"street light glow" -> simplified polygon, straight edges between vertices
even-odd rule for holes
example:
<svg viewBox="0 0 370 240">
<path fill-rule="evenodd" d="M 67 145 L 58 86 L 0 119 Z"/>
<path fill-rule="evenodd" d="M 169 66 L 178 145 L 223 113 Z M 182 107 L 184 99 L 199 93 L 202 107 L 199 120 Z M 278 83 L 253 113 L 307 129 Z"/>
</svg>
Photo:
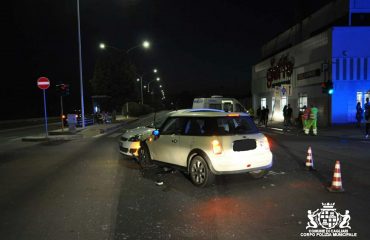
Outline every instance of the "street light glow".
<svg viewBox="0 0 370 240">
<path fill-rule="evenodd" d="M 144 41 L 142 45 L 144 48 L 148 49 L 150 46 L 150 42 L 148 41 Z"/>
<path fill-rule="evenodd" d="M 141 81 L 139 80 L 141 79 L 137 78 L 137 82 Z"/>
<path fill-rule="evenodd" d="M 156 81 L 160 81 L 160 78 L 158 77 L 157 76 Z"/>
<path fill-rule="evenodd" d="M 100 43 L 99 45 L 100 49 L 105 49 L 106 47 L 104 43 Z"/>
<path fill-rule="evenodd" d="M 156 73 L 157 73 L 157 69 L 153 69 L 153 72 Z"/>
</svg>

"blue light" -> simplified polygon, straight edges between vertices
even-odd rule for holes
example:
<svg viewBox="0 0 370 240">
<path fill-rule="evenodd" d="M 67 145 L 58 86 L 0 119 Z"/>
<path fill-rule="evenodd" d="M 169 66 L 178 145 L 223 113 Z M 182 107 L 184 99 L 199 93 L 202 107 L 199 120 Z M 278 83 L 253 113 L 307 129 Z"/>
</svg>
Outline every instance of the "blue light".
<svg viewBox="0 0 370 240">
<path fill-rule="evenodd" d="M 159 136 L 159 130 L 155 130 L 151 133 L 155 136 Z"/>
<path fill-rule="evenodd" d="M 332 30 L 332 69 L 333 69 L 331 77 L 335 91 L 333 95 L 334 89 L 329 88 L 328 93 L 331 98 L 331 122 L 335 124 L 340 124 L 354 122 L 356 114 L 357 94 L 360 93 L 364 96 L 370 89 L 370 60 L 370 27 L 357 27 L 352 26 L 348 27 L 333 27 Z"/>
</svg>

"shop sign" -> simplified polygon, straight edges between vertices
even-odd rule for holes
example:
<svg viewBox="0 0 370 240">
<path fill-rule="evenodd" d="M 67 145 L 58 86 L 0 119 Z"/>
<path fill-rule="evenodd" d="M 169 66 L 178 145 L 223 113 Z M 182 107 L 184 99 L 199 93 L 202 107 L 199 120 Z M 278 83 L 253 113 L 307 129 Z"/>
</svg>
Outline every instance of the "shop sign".
<svg viewBox="0 0 370 240">
<path fill-rule="evenodd" d="M 283 83 L 290 83 L 290 80 L 293 72 L 294 62 L 294 58 L 288 56 L 290 55 L 288 54 L 284 55 L 282 55 L 279 60 L 276 61 L 275 57 L 270 60 L 271 67 L 267 70 L 267 76 L 266 74 L 267 82 L 267 88 L 271 88 L 275 86 L 281 85 Z"/>
</svg>

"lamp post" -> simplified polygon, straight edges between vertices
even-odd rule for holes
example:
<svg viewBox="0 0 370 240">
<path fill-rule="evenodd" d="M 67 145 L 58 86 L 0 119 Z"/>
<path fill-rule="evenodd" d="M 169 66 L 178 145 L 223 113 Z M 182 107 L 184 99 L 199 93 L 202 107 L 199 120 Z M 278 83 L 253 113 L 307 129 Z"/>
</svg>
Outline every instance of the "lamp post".
<svg viewBox="0 0 370 240">
<path fill-rule="evenodd" d="M 78 34 L 79 52 L 79 63 L 80 81 L 80 86 L 81 104 L 82 123 L 82 128 L 85 128 L 85 122 L 84 105 L 84 100 L 83 81 L 83 76 L 82 71 L 83 71 L 82 67 L 82 63 L 81 44 L 81 37 L 80 18 L 80 7 L 79 0 L 77 0 L 77 8 L 78 26 Z"/>
<path fill-rule="evenodd" d="M 107 45 L 105 43 L 101 43 L 99 44 L 99 48 L 103 50 L 107 48 L 113 49 L 121 53 L 125 53 L 126 55 L 131 51 L 134 49 L 141 47 L 142 47 L 145 49 L 149 49 L 150 47 L 150 42 L 146 40 L 141 43 L 143 44 L 136 45 L 126 50 L 124 50 L 117 48 L 113 46 Z M 143 105 L 143 97 L 142 84 L 142 80 L 143 74 L 141 77 L 140 75 L 140 80 L 138 79 L 136 80 L 141 82 L 141 102 Z M 127 108 L 127 117 L 128 115 L 128 106 Z M 158 70 L 154 69 L 155 72 Z"/>
<path fill-rule="evenodd" d="M 149 73 L 145 73 L 137 76 L 139 76 L 139 78 L 137 78 L 137 82 L 140 82 L 141 98 L 141 104 L 143 104 L 143 100 L 144 102 L 143 97 L 143 76 L 148 74 Z M 157 73 L 159 71 L 156 69 L 157 68 L 153 69 L 153 73 Z M 147 87 L 145 86 L 144 86 L 145 89 Z"/>
<path fill-rule="evenodd" d="M 107 48 L 113 49 L 118 51 L 121 52 L 125 52 L 127 54 L 134 49 L 141 47 L 143 47 L 145 49 L 149 49 L 150 47 L 150 42 L 146 40 L 141 43 L 142 44 L 136 45 L 126 50 L 123 50 L 110 45 L 106 45 L 105 43 L 101 43 L 99 44 L 99 48 L 103 50 Z"/>
<path fill-rule="evenodd" d="M 148 85 L 148 94 L 150 91 L 150 83 L 154 82 L 155 81 L 159 82 L 160 80 L 160 79 L 158 76 L 156 79 L 149 82 L 148 81 L 147 87 Z"/>
</svg>

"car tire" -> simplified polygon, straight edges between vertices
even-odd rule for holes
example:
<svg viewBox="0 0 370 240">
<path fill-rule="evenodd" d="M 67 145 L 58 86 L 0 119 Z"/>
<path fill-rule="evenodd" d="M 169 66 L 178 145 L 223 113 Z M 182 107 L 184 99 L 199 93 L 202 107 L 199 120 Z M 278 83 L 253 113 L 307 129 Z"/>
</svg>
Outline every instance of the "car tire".
<svg viewBox="0 0 370 240">
<path fill-rule="evenodd" d="M 149 150 L 146 144 L 143 144 L 141 148 L 139 150 L 139 162 L 143 167 L 148 166 L 154 165 L 153 164 L 153 162 L 151 158 Z"/>
<path fill-rule="evenodd" d="M 269 171 L 264 169 L 262 170 L 258 170 L 250 172 L 249 173 L 253 178 L 258 179 L 264 177 L 268 172 Z"/>
<path fill-rule="evenodd" d="M 205 187 L 213 183 L 215 177 L 214 175 L 209 168 L 207 163 L 205 159 L 201 156 L 199 155 L 195 155 L 197 156 L 193 157 L 191 161 L 190 160 L 189 173 L 190 179 L 195 186 L 200 187 Z"/>
</svg>

